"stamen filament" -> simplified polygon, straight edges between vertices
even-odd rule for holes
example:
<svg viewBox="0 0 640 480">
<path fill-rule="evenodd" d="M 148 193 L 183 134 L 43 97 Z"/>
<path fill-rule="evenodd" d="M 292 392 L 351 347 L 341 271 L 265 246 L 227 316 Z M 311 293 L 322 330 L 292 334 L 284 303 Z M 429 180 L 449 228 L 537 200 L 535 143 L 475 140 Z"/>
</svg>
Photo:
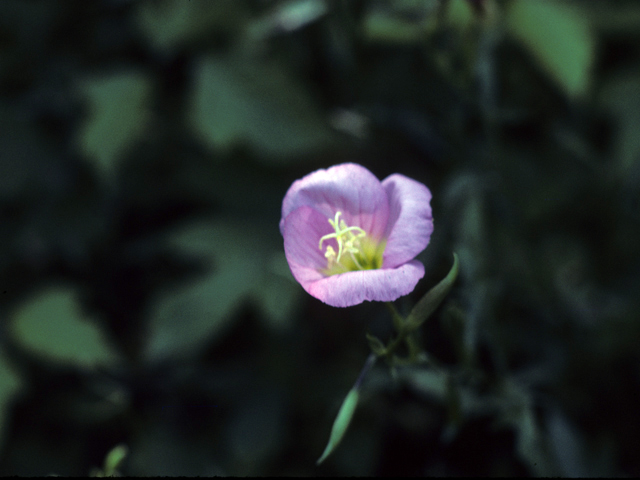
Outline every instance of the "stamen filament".
<svg viewBox="0 0 640 480">
<path fill-rule="evenodd" d="M 358 269 L 363 270 L 363 269 L 362 265 L 358 262 L 352 251 L 349 251 L 349 253 L 352 259 L 358 268 Z"/>
<path fill-rule="evenodd" d="M 361 265 L 355 259 L 353 253 L 359 251 L 352 243 L 358 238 L 366 236 L 365 231 L 361 228 L 356 226 L 348 227 L 344 221 L 340 221 L 339 219 L 343 212 L 337 211 L 333 220 L 329 219 L 328 221 L 335 230 L 335 232 L 321 237 L 319 243 L 319 249 L 322 250 L 322 245 L 324 241 L 334 237 L 338 244 L 338 254 L 336 259 L 336 263 L 340 263 L 343 251 L 343 244 L 346 244 L 347 249 L 358 268 L 362 269 Z M 328 258 L 335 253 L 332 248 L 330 253 L 328 246 L 325 256 Z M 344 237 L 349 233 L 353 237 L 345 242 Z M 352 234 L 353 231 L 358 231 L 357 235 Z"/>
</svg>

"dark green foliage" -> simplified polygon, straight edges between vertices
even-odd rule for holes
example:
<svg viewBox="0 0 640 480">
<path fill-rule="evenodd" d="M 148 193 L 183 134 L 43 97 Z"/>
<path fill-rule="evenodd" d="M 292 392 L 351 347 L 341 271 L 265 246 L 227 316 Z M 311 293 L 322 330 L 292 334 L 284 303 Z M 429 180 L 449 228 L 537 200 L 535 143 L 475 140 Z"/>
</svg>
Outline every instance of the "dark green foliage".
<svg viewBox="0 0 640 480">
<path fill-rule="evenodd" d="M 67 0 L 2 0 L 0 14 L 0 475 L 83 475 L 113 472 L 128 475 L 507 475 L 582 476 L 640 475 L 640 353 L 640 140 L 640 5 L 637 1 L 483 0 Z M 367 331 L 386 344 L 392 336 L 392 317 L 381 303 L 333 309 L 306 295 L 289 273 L 278 228 L 282 198 L 292 181 L 312 171 L 347 161 L 360 163 L 382 178 L 397 171 L 424 183 L 432 190 L 435 228 L 429 247 L 420 257 L 428 272 L 413 293 L 395 303 L 402 316 L 449 271 L 453 251 L 459 255 L 459 274 L 451 292 L 418 332 L 429 361 L 419 367 L 396 367 L 394 377 L 380 361 L 361 385 L 357 411 L 339 448 L 317 468 L 333 418 L 368 354 Z"/>
</svg>

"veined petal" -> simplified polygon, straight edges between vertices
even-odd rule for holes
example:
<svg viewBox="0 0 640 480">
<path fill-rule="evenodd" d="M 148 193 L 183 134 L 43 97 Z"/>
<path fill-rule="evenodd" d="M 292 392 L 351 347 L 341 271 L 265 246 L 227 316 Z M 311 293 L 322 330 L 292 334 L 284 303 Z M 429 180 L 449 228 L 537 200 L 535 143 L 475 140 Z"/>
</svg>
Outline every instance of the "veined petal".
<svg viewBox="0 0 640 480">
<path fill-rule="evenodd" d="M 392 301 L 411 292 L 424 273 L 424 266 L 413 258 L 428 245 L 433 228 L 433 223 L 430 204 L 431 194 L 427 187 L 402 175 L 394 174 L 381 182 L 364 167 L 354 164 L 342 164 L 323 170 L 316 171 L 293 183 L 283 201 L 280 230 L 284 238 L 285 252 L 292 274 L 309 294 L 332 306 L 345 307 L 368 301 Z"/>
<path fill-rule="evenodd" d="M 323 236 L 333 231 L 325 216 L 309 206 L 302 206 L 289 214 L 283 221 L 284 251 L 292 273 L 296 280 L 303 285 L 324 278 L 324 275 L 319 271 L 327 267 L 327 260 L 319 247 L 319 240 Z M 336 249 L 335 240 L 331 239 L 327 241 L 332 243 Z"/>
<path fill-rule="evenodd" d="M 414 260 L 396 268 L 386 268 L 374 270 L 356 271 L 331 276 L 315 281 L 300 283 L 309 294 L 334 307 L 347 307 L 359 304 L 365 301 L 392 301 L 413 291 L 417 283 L 425 274 L 423 263 Z"/>
<path fill-rule="evenodd" d="M 357 226 L 365 230 L 371 238 L 380 239 L 386 230 L 389 213 L 389 201 L 385 190 L 380 182 L 370 171 L 359 165 L 351 163 L 347 163 L 316 171 L 294 182 L 288 191 L 283 201 L 280 229 L 284 236 L 284 219 L 292 212 L 302 206 L 310 206 L 325 216 L 325 223 L 334 218 L 336 212 L 341 211 L 343 220 L 350 226 Z"/>
<path fill-rule="evenodd" d="M 431 194 L 428 188 L 421 183 L 399 174 L 393 174 L 386 178 L 382 183 L 389 200 L 389 218 L 385 235 L 387 243 L 383 258 L 383 268 L 394 268 L 414 258 L 425 249 L 429 242 L 433 227 L 432 211 L 430 206 Z"/>
</svg>

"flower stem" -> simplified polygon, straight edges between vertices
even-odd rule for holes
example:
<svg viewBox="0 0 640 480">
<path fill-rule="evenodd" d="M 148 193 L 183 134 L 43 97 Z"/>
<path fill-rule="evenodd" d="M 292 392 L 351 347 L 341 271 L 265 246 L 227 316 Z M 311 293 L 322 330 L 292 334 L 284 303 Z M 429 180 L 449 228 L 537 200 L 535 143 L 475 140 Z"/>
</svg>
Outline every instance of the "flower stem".
<svg viewBox="0 0 640 480">
<path fill-rule="evenodd" d="M 383 357 L 392 365 L 401 364 L 413 364 L 420 361 L 420 358 L 424 355 L 419 346 L 419 342 L 415 330 L 410 325 L 408 321 L 400 315 L 394 305 L 389 302 L 385 302 L 392 316 L 394 326 L 397 332 L 396 337 L 389 342 L 385 347 L 377 351 L 376 355 Z M 406 343 L 408 354 L 407 358 L 399 358 L 393 354 L 402 343 Z"/>
<path fill-rule="evenodd" d="M 366 375 L 375 363 L 377 359 L 377 354 L 371 353 L 368 357 L 355 383 L 354 384 L 353 389 L 355 390 L 359 389 Z"/>
<path fill-rule="evenodd" d="M 445 278 L 425 294 L 412 310 L 407 318 L 402 317 L 391 302 L 385 302 L 392 316 L 394 326 L 398 335 L 385 346 L 380 340 L 372 336 L 368 335 L 371 347 L 375 355 L 384 357 L 392 366 L 398 363 L 412 364 L 426 359 L 425 353 L 421 351 L 416 331 L 429 318 L 442 302 L 452 287 L 458 275 L 459 263 L 458 256 L 454 253 L 454 264 Z M 403 342 L 406 342 L 408 353 L 406 358 L 400 359 L 393 354 Z"/>
<path fill-rule="evenodd" d="M 406 341 L 412 357 L 415 346 L 415 339 L 410 340 L 409 336 L 413 333 L 407 328 L 407 322 L 398 312 L 394 305 L 390 302 L 385 302 L 392 315 L 393 323 L 398 335 L 385 347 L 383 352 L 379 353 L 378 356 L 384 356 L 388 362 L 391 362 L 393 354 L 402 343 Z"/>
</svg>

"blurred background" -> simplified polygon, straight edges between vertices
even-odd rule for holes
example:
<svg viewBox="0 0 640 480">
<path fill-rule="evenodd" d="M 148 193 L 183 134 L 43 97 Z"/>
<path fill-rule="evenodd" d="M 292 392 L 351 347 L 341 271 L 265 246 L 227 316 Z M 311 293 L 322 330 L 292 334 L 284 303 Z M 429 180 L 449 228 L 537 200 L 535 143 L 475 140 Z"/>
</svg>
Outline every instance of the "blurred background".
<svg viewBox="0 0 640 480">
<path fill-rule="evenodd" d="M 2 0 L 0 7 L 0 475 L 85 475 L 102 469 L 106 454 L 119 444 L 129 452 L 117 471 L 131 475 L 435 475 L 640 476 L 640 255 L 640 3 L 634 0 L 66 0 Z M 398 369 L 394 377 L 382 361 L 367 376 L 352 426 L 335 454 L 316 468 L 339 406 L 368 356 L 367 331 L 387 340 L 393 334 L 389 313 L 381 303 L 367 303 L 347 309 L 331 308 L 305 293 L 290 275 L 278 227 L 282 198 L 293 181 L 317 169 L 348 161 L 362 164 L 381 179 L 398 172 L 425 183 L 432 191 L 435 228 L 429 247 L 419 256 L 427 272 L 413 293 L 395 302 L 403 314 L 451 268 L 453 251 L 460 255 L 461 271 L 454 289 L 422 330 L 423 345 L 434 364 Z"/>
</svg>

